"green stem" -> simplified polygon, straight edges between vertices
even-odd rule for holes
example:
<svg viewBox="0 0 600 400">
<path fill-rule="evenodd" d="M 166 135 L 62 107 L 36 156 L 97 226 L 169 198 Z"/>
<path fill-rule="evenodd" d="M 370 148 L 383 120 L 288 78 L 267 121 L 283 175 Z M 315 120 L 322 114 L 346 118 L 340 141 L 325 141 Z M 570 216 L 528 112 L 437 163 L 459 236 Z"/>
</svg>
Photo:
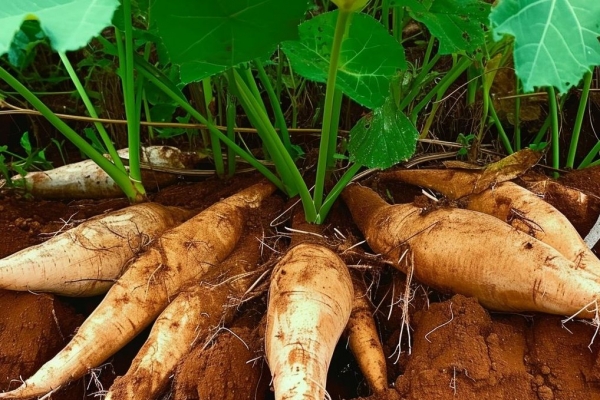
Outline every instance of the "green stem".
<svg viewBox="0 0 600 400">
<path fill-rule="evenodd" d="M 468 68 L 472 61 L 467 57 L 462 57 L 440 81 L 415 107 L 411 113 L 411 120 L 414 125 L 422 109 L 426 107 L 434 96 L 438 95 L 438 98 L 441 99 L 449 86 Z M 439 96 L 441 92 L 442 96 Z"/>
<path fill-rule="evenodd" d="M 572 133 L 571 141 L 566 165 L 567 168 L 573 168 L 575 156 L 578 145 L 579 138 L 581 130 L 583 119 L 588 101 L 589 95 L 592 79 L 592 71 L 588 71 L 584 76 L 584 82 L 582 92 L 576 117 Z"/>
<path fill-rule="evenodd" d="M 281 180 L 264 165 L 259 162 L 255 157 L 239 147 L 236 143 L 221 132 L 215 125 L 211 123 L 200 113 L 184 98 L 175 89 L 171 88 L 169 84 L 156 77 L 154 72 L 148 69 L 146 65 L 142 65 L 138 63 L 138 72 L 154 84 L 193 117 L 201 123 L 206 125 L 208 130 L 213 133 L 230 148 L 237 154 L 255 168 L 280 189 L 285 190 Z"/>
<path fill-rule="evenodd" d="M 330 133 L 329 146 L 327 155 L 327 159 L 328 163 L 325 170 L 330 171 L 334 168 L 336 160 L 335 161 L 335 156 L 337 149 L 337 144 L 338 130 L 341 113 L 341 108 L 343 97 L 343 93 L 340 89 L 336 89 L 334 95 L 334 99 L 332 109 L 332 117 L 330 121 Z"/>
<path fill-rule="evenodd" d="M 337 182 L 333 188 L 328 194 L 320 209 L 318 214 L 317 223 L 322 223 L 325 219 L 329 212 L 331 208 L 343 190 L 356 174 L 362 167 L 359 163 L 351 165 Z"/>
<path fill-rule="evenodd" d="M 290 169 L 290 165 L 285 160 L 284 152 L 279 151 L 277 147 L 277 141 L 281 142 L 276 131 L 275 131 L 267 114 L 260 101 L 255 98 L 250 87 L 246 83 L 236 69 L 230 69 L 228 73 L 230 81 L 230 90 L 239 100 L 252 126 L 256 128 L 257 132 L 261 139 L 263 148 L 266 154 L 268 154 L 274 163 L 275 167 L 281 178 L 283 183 L 286 188 L 285 192 L 291 197 L 297 193 L 296 186 L 296 182 Z"/>
<path fill-rule="evenodd" d="M 586 167 L 597 165 L 600 161 L 600 160 L 599 160 L 592 162 L 592 161 L 600 152 L 600 142 L 599 140 L 596 144 L 580 164 L 577 169 L 587 168 Z"/>
<path fill-rule="evenodd" d="M 288 153 L 292 154 L 292 146 L 284 115 L 277 95 L 274 90 L 263 66 L 259 59 L 255 59 L 254 62 L 257 69 L 259 78 L 268 95 L 274 113 L 276 124 L 280 131 L 280 137 Z"/>
<path fill-rule="evenodd" d="M 339 61 L 339 57 L 345 33 L 351 21 L 352 13 L 339 10 L 331 51 L 325 99 L 323 120 L 315 184 L 313 200 L 315 209 L 319 212 L 322 204 L 324 191 L 325 178 L 327 167 L 331 162 L 327 158 L 329 152 L 332 128 L 331 124 L 333 107 L 336 88 L 335 89 Z M 307 222 L 316 222 L 310 220 Z"/>
<path fill-rule="evenodd" d="M 496 127 L 501 140 L 508 154 L 514 153 L 513 149 L 511 145 L 508 137 L 497 114 L 491 98 L 488 92 L 488 98 L 489 110 L 492 119 Z"/>
<path fill-rule="evenodd" d="M 66 70 L 75 86 L 90 116 L 97 119 L 98 115 L 91 101 L 88 96 L 86 91 L 78 77 L 72 65 L 64 52 L 59 52 L 60 57 Z M 125 173 L 127 173 L 123 163 L 114 147 L 109 135 L 102 124 L 98 122 L 94 122 L 94 125 L 103 141 L 104 145 L 117 168 L 118 168 Z"/>
<path fill-rule="evenodd" d="M 265 143 L 272 155 L 277 168 L 280 173 L 288 195 L 292 196 L 297 193 L 301 198 L 306 218 L 310 222 L 315 222 L 317 218 L 317 211 L 311 198 L 309 190 L 291 156 L 286 150 L 276 131 L 269 120 L 268 116 L 257 100 L 252 95 L 237 72 L 234 69 L 235 81 L 240 99 L 247 112 L 255 117 L 256 127 L 260 134 L 261 138 Z"/>
<path fill-rule="evenodd" d="M 429 40 L 428 43 L 425 54 L 423 58 L 423 64 L 425 65 L 429 64 L 432 51 L 433 51 L 433 47 L 435 43 L 435 36 L 431 35 Z M 436 55 L 438 54 L 437 52 Z"/>
<path fill-rule="evenodd" d="M 546 133 L 546 132 L 550 126 L 552 118 L 551 115 L 548 115 L 545 120 L 544 123 L 536 135 L 532 143 L 537 146 L 538 146 L 544 137 Z M 560 106 L 561 110 L 564 106 L 567 96 L 562 96 L 560 100 L 559 108 Z"/>
<path fill-rule="evenodd" d="M 245 83 L 250 90 L 251 94 L 266 114 L 268 112 L 262 98 L 260 91 L 256 83 L 256 81 L 253 75 L 249 65 L 244 68 L 241 68 L 244 74 L 243 77 Z M 240 69 L 236 69 L 238 74 Z M 242 75 L 239 76 L 242 77 Z"/>
<path fill-rule="evenodd" d="M 214 163 L 217 176 L 221 178 L 225 176 L 225 169 L 220 141 L 218 137 L 212 133 L 209 132 Z M 211 78 L 209 77 L 202 80 L 202 89 L 203 101 L 207 118 L 213 124 L 215 120 L 210 110 L 210 104 L 212 101 L 212 89 Z"/>
<path fill-rule="evenodd" d="M 96 150 L 63 121 L 54 114 L 44 103 L 4 69 L 0 66 L 0 79 L 2 79 L 22 96 L 35 108 L 57 129 L 69 140 L 88 157 L 94 161 L 101 168 L 117 183 L 127 197 L 132 202 L 136 202 L 141 200 L 143 196 L 133 186 L 129 179 L 128 175 L 121 170 L 114 164 Z"/>
<path fill-rule="evenodd" d="M 475 78 L 480 74 L 478 67 L 477 69 L 473 64 L 467 70 L 467 89 L 466 104 L 471 107 L 475 102 L 478 87 L 479 83 L 479 79 Z"/>
<path fill-rule="evenodd" d="M 436 95 L 436 102 L 433 104 L 432 109 L 420 134 L 420 139 L 425 138 L 434 119 L 443 98 L 450 85 L 455 82 L 460 75 L 470 64 L 462 61 L 469 60 L 466 56 L 457 63 L 455 65 L 449 72 L 436 86 L 413 110 L 411 114 L 414 120 L 410 119 L 416 126 L 416 120 L 418 114 L 431 98 L 427 99 L 430 96 Z"/>
<path fill-rule="evenodd" d="M 261 138 L 271 153 L 277 168 L 282 177 L 283 182 L 286 186 L 288 195 L 292 196 L 298 193 L 301 197 L 307 218 L 316 218 L 316 211 L 313 206 L 309 191 L 300 173 L 291 156 L 286 150 L 276 131 L 270 121 L 268 116 L 257 100 L 252 95 L 249 89 L 236 71 L 233 71 L 238 96 L 242 105 L 246 110 L 248 115 L 253 117 L 253 121 L 258 131 Z"/>
<path fill-rule="evenodd" d="M 381 17 L 383 24 L 386 29 L 386 31 L 389 31 L 389 25 L 390 5 L 390 0 L 383 0 L 382 3 L 382 10 Z"/>
<path fill-rule="evenodd" d="M 119 50 L 119 59 L 121 66 L 121 76 L 123 83 L 123 87 L 125 111 L 127 122 L 130 178 L 139 192 L 146 194 L 141 180 L 140 157 L 140 126 L 139 111 L 136 110 L 136 104 L 134 86 L 134 64 L 133 33 L 131 17 L 131 0 L 122 0 L 125 32 L 124 39 L 124 50 Z M 120 33 L 116 28 L 117 47 L 123 46 Z"/>
<path fill-rule="evenodd" d="M 227 136 L 233 143 L 235 140 L 235 134 L 236 108 L 236 103 L 234 97 L 227 93 L 226 115 L 227 123 Z M 227 147 L 228 163 L 228 176 L 231 177 L 235 174 L 236 166 L 235 154 L 232 148 Z"/>
<path fill-rule="evenodd" d="M 558 169 L 560 165 L 559 158 L 559 136 L 558 113 L 558 109 L 554 87 L 551 86 L 547 88 L 549 99 L 550 112 L 552 133 L 551 137 L 552 155 L 552 165 L 554 169 Z"/>
<path fill-rule="evenodd" d="M 518 152 L 522 148 L 521 129 L 520 117 L 521 109 L 521 98 L 518 96 L 521 92 L 521 85 L 519 77 L 515 77 L 515 85 L 517 98 L 516 96 L 515 101 L 514 126 L 514 136 L 515 148 Z"/>
<path fill-rule="evenodd" d="M 400 44 L 402 41 L 402 34 L 404 14 L 404 7 L 394 7 L 392 10 L 393 23 L 392 28 L 392 33 L 394 37 Z"/>
<path fill-rule="evenodd" d="M 142 94 L 142 96 L 144 111 L 147 123 L 148 122 L 152 122 L 152 118 L 149 104 L 147 100 L 145 90 Z M 151 126 L 147 126 L 148 129 L 149 141 L 151 144 L 154 139 L 154 128 Z"/>
<path fill-rule="evenodd" d="M 441 57 L 437 52 L 432 59 L 423 67 L 411 85 L 411 91 L 404 97 L 399 105 L 399 110 L 402 111 L 422 92 L 423 88 L 427 76 L 433 67 L 434 67 Z"/>
</svg>

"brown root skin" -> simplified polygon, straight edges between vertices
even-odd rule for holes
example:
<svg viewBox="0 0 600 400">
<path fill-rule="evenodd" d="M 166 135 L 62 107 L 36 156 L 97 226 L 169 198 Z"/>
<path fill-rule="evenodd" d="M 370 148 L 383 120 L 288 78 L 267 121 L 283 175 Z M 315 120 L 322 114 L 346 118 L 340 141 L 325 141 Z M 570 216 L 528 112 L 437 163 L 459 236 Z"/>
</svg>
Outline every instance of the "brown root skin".
<svg viewBox="0 0 600 400">
<path fill-rule="evenodd" d="M 600 279 L 600 262 L 597 258 L 587 247 L 585 243 L 568 219 L 559 211 L 530 191 L 512 182 L 504 182 L 487 191 L 471 196 L 467 200 L 467 209 L 482 212 L 493 216 L 532 236 L 556 249 L 565 257 L 576 264 L 578 268 L 590 271 Z"/>
<path fill-rule="evenodd" d="M 69 164 L 46 171 L 36 171 L 28 173 L 25 177 L 18 175 L 11 178 L 16 186 L 24 188 L 27 192 L 36 197 L 50 199 L 70 199 L 111 198 L 123 196 L 123 192 L 115 182 L 93 160 L 85 160 L 80 162 Z M 141 161 L 147 167 L 142 170 L 142 181 L 147 189 L 153 189 L 170 185 L 176 182 L 178 178 L 176 173 L 161 172 L 170 169 L 177 170 L 191 166 L 193 159 L 187 154 L 175 148 L 167 146 L 150 146 L 142 148 Z M 124 159 L 129 158 L 128 149 L 122 149 L 117 152 Z"/>
<path fill-rule="evenodd" d="M 222 325 L 228 325 L 232 320 L 237 304 L 231 303 L 243 298 L 246 292 L 257 276 L 250 272 L 255 271 L 261 257 L 261 243 L 259 239 L 264 233 L 263 223 L 253 221 L 252 226 L 243 233 L 236 247 L 219 268 L 205 275 L 199 285 L 194 285 L 178 294 L 176 298 L 163 312 L 155 322 L 148 339 L 134 360 L 127 374 L 116 381 L 107 394 L 106 399 L 123 399 L 156 398 L 167 383 L 175 367 L 194 345 L 202 345 L 210 332 Z M 268 214 L 277 214 L 280 207 L 277 203 Z"/>
<path fill-rule="evenodd" d="M 24 249 L 12 255 L 0 260 L 0 289 L 23 291 L 46 292 L 75 297 L 93 296 L 105 293 L 125 270 L 129 261 L 165 231 L 182 223 L 194 213 L 174 207 L 168 207 L 155 203 L 144 203 L 125 208 L 108 214 L 92 218 L 72 229 L 58 235 L 41 244 Z"/>
<path fill-rule="evenodd" d="M 348 338 L 349 347 L 353 354 L 370 388 L 373 393 L 380 393 L 384 392 L 388 389 L 387 366 L 385 357 L 379 335 L 373 315 L 373 310 L 366 293 L 366 289 L 364 283 L 353 276 L 354 296 L 353 306 L 350 317 L 347 325 L 345 334 Z"/>
<path fill-rule="evenodd" d="M 273 378 L 273 384 L 276 400 L 283 399 L 299 398 L 324 399 L 327 372 L 335 346 L 347 323 L 352 308 L 353 290 L 351 279 L 345 263 L 333 252 L 325 247 L 308 243 L 302 243 L 289 250 L 274 269 L 270 286 L 265 339 L 265 353 Z"/>
<path fill-rule="evenodd" d="M 600 290 L 600 285 L 593 274 L 580 269 L 553 248 L 491 216 L 472 211 L 459 209 L 440 209 L 421 215 L 420 209 L 409 204 L 392 206 L 385 205 L 366 214 L 360 206 L 377 194 L 369 189 L 356 185 L 346 187 L 344 196 L 354 219 L 363 233 L 370 247 L 400 269 L 406 269 L 399 262 L 407 249 L 414 254 L 414 278 L 443 292 L 457 293 L 475 297 L 488 308 L 501 311 L 535 311 L 570 316 L 597 300 Z M 582 318 L 594 318 L 594 311 L 586 310 L 577 315 Z"/>
<path fill-rule="evenodd" d="M 506 181 L 495 184 L 488 189 L 481 191 L 477 185 L 485 181 L 483 173 L 458 170 L 405 170 L 396 172 L 395 177 L 409 183 L 429 188 L 439 192 L 453 199 L 462 198 L 468 209 L 488 214 L 500 219 L 518 229 L 553 247 L 580 268 L 592 271 L 600 278 L 600 262 L 597 258 L 589 249 L 569 220 L 558 210 L 528 190 L 514 183 Z M 472 189 L 472 194 L 466 194 Z"/>
<path fill-rule="evenodd" d="M 468 195 L 481 192 L 499 183 L 514 179 L 521 175 L 538 162 L 542 153 L 528 149 L 523 149 L 482 168 L 475 166 L 468 165 L 468 168 L 463 168 L 408 170 L 399 170 L 380 174 L 381 180 L 392 179 L 398 179 L 404 182 L 418 186 L 425 187 L 442 193 L 451 200 L 456 200 Z M 465 164 L 458 162 L 447 162 L 446 165 L 460 165 Z"/>
<path fill-rule="evenodd" d="M 155 319 L 181 289 L 192 282 L 199 281 L 204 274 L 213 269 L 231 253 L 244 229 L 247 211 L 259 207 L 262 200 L 274 193 L 275 187 L 268 183 L 259 183 L 215 204 L 189 220 L 164 234 L 145 252 L 140 256 L 108 292 L 105 298 L 79 329 L 69 344 L 17 389 L 0 394 L 0 398 L 13 399 L 23 399 L 45 394 L 70 381 L 81 377 L 91 368 L 98 366 L 122 347 Z"/>
<path fill-rule="evenodd" d="M 105 400 L 131 400 L 156 398 L 166 386 L 175 367 L 196 344 L 202 345 L 211 331 L 221 324 L 228 325 L 233 318 L 235 307 L 229 305 L 230 299 L 241 299 L 245 292 L 256 277 L 252 275 L 241 276 L 257 268 L 260 255 L 260 243 L 257 237 L 262 233 L 255 230 L 246 232 L 230 256 L 220 265 L 219 269 L 205 276 L 202 282 L 183 291 L 168 305 L 155 322 L 147 340 L 135 358 L 126 374 L 116 380 L 106 395 Z"/>
<path fill-rule="evenodd" d="M 390 172 L 382 173 L 381 178 L 382 181 L 394 179 L 410 184 L 430 189 L 442 193 L 450 199 L 455 200 L 476 192 L 479 188 L 478 181 L 481 176 L 481 172 L 476 170 L 438 169 L 435 170 L 427 169 L 413 170 L 399 170 Z"/>
<path fill-rule="evenodd" d="M 529 190 L 537 195 L 560 211 L 574 226 L 582 237 L 588 234 L 594 223 L 600 213 L 600 198 L 596 196 L 562 184 L 544 177 L 542 180 L 537 180 L 523 179 L 523 185 Z"/>
</svg>

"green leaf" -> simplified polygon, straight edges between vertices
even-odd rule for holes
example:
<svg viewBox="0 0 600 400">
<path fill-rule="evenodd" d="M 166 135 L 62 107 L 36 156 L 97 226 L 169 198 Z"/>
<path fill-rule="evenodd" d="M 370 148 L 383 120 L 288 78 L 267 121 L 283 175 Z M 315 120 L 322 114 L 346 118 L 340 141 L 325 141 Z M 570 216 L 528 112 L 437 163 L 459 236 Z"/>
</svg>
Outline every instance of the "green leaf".
<svg viewBox="0 0 600 400">
<path fill-rule="evenodd" d="M 39 20 L 43 31 L 50 40 L 52 46 L 55 50 L 63 52 L 79 49 L 87 44 L 93 37 L 98 35 L 104 28 L 110 25 L 112 16 L 119 3 L 119 0 L 17 0 L 13 1 L 4 1 L 0 9 L 0 56 L 8 51 L 13 38 L 24 20 L 30 20 L 35 19 Z"/>
<path fill-rule="evenodd" d="M 268 57 L 281 41 L 296 38 L 298 25 L 304 17 L 309 3 L 305 0 L 229 0 L 225 1 L 203 0 L 155 0 L 150 6 L 150 16 L 151 22 L 168 49 L 171 61 L 181 66 L 181 80 L 186 83 L 199 80 L 214 75 L 239 64 L 260 57 Z"/>
<path fill-rule="evenodd" d="M 348 146 L 351 161 L 372 168 L 388 168 L 401 161 L 409 158 L 414 154 L 419 133 L 407 117 L 398 109 L 392 95 L 386 99 L 384 105 L 376 109 L 370 114 L 362 118 L 351 130 Z"/>
<path fill-rule="evenodd" d="M 488 22 L 490 5 L 479 0 L 401 0 L 396 2 L 407 7 L 412 18 L 425 24 L 430 32 L 440 41 L 439 54 L 450 54 L 464 52 L 473 53 L 483 46 L 485 42 L 485 32 L 483 28 Z"/>
<path fill-rule="evenodd" d="M 178 106 L 171 104 L 156 104 L 150 109 L 150 113 L 152 121 L 159 122 L 170 122 L 174 113 Z"/>
<path fill-rule="evenodd" d="M 25 150 L 26 154 L 29 155 L 32 153 L 32 148 L 28 132 L 26 132 L 21 136 L 20 143 L 21 147 Z"/>
<path fill-rule="evenodd" d="M 514 36 L 514 53 L 516 73 L 522 81 L 524 92 L 531 92 L 535 87 L 554 86 L 562 93 L 566 92 L 570 87 L 578 84 L 584 73 L 600 63 L 600 44 L 598 40 L 600 33 L 600 2 L 587 0 L 538 0 L 534 2 L 530 0 L 503 0 L 491 11 L 490 18 L 495 40 L 500 40 L 505 35 Z"/>
<path fill-rule="evenodd" d="M 336 83 L 336 87 L 360 104 L 372 109 L 382 105 L 389 93 L 390 80 L 398 70 L 407 68 L 402 46 L 390 35 L 380 23 L 367 14 L 359 13 L 353 16 L 349 30 L 342 46 Z M 300 41 L 287 41 L 282 43 L 282 48 L 292 64 L 295 72 L 308 79 L 319 82 L 327 82 L 330 54 L 338 12 L 334 11 L 317 16 L 299 26 Z"/>
<path fill-rule="evenodd" d="M 36 21 L 25 21 L 15 35 L 8 52 L 8 61 L 14 66 L 21 69 L 27 67 L 33 60 L 36 52 L 35 50 L 37 45 L 45 42 L 45 36 L 41 30 L 39 23 Z"/>
</svg>

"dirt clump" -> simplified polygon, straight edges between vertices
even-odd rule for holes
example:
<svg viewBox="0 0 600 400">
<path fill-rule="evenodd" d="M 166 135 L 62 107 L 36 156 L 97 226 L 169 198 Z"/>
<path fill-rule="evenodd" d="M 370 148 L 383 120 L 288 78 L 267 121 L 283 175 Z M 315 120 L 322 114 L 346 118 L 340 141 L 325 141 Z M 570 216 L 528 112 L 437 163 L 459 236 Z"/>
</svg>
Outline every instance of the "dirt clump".
<svg viewBox="0 0 600 400">
<path fill-rule="evenodd" d="M 247 327 L 237 327 L 230 330 L 223 330 L 217 337 L 213 344 L 206 349 L 201 345 L 195 347 L 179 366 L 174 377 L 173 392 L 173 400 L 245 400 L 264 399 L 269 390 L 270 375 L 263 358 L 257 352 L 261 349 L 260 339 L 256 329 L 251 329 Z"/>
<path fill-rule="evenodd" d="M 560 317 L 541 315 L 490 314 L 479 305 L 476 299 L 456 295 L 447 301 L 431 304 L 430 309 L 417 312 L 413 321 L 414 335 L 413 351 L 409 358 L 404 373 L 397 378 L 395 386 L 403 399 L 508 399 L 533 400 L 600 399 L 600 384 L 594 372 L 594 365 L 598 352 L 598 344 L 588 345 L 594 336 L 595 328 L 577 321 L 562 324 Z"/>
</svg>

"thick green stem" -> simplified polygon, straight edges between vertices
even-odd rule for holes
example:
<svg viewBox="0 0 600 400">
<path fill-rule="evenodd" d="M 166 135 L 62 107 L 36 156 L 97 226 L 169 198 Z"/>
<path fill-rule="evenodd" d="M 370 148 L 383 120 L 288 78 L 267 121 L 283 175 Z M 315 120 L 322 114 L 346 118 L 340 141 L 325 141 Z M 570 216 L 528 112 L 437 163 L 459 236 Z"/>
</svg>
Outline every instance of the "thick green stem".
<svg viewBox="0 0 600 400">
<path fill-rule="evenodd" d="M 136 110 L 134 69 L 133 33 L 131 17 L 131 0 L 123 0 L 124 32 L 124 49 L 119 51 L 119 57 L 124 97 L 125 110 L 127 121 L 130 178 L 140 193 L 145 193 L 141 178 L 140 159 L 140 126 L 139 111 Z M 117 47 L 123 47 L 123 42 L 119 30 L 115 29 L 116 35 Z"/>
<path fill-rule="evenodd" d="M 310 222 L 315 222 L 317 218 L 317 211 L 310 196 L 309 190 L 291 156 L 286 150 L 276 131 L 269 120 L 268 116 L 257 100 L 252 95 L 248 87 L 246 87 L 244 82 L 234 69 L 235 82 L 239 97 L 241 102 L 248 114 L 254 117 L 253 121 L 262 139 L 269 150 L 272 154 L 273 159 L 285 185 L 287 194 L 291 196 L 299 194 L 301 198 L 306 218 Z"/>
<path fill-rule="evenodd" d="M 471 65 L 467 70 L 467 89 L 466 102 L 467 106 L 472 106 L 475 102 L 477 92 L 479 84 L 479 80 L 477 77 L 480 73 L 479 69 L 475 65 Z"/>
<path fill-rule="evenodd" d="M 573 168 L 575 156 L 577 148 L 583 120 L 588 101 L 592 78 L 592 71 L 587 71 L 584 77 L 584 82 L 578 109 L 572 133 L 570 146 L 566 166 L 568 168 Z"/>
<path fill-rule="evenodd" d="M 231 69 L 229 73 L 230 85 L 231 92 L 237 96 L 251 123 L 257 130 L 258 134 L 262 140 L 263 147 L 272 159 L 286 189 L 286 193 L 291 197 L 297 194 L 296 184 L 298 183 L 290 170 L 290 164 L 285 161 L 285 150 L 282 152 L 277 146 L 280 141 L 277 133 L 274 129 L 264 108 L 262 102 L 255 98 L 250 87 L 246 83 L 235 69 Z M 295 164 L 292 169 L 296 169 Z"/>
<path fill-rule="evenodd" d="M 322 129 L 318 160 L 314 193 L 313 198 L 315 208 L 319 213 L 323 200 L 324 188 L 327 165 L 331 163 L 327 158 L 330 149 L 331 131 L 337 127 L 332 127 L 331 122 L 333 115 L 334 97 L 335 97 L 337 73 L 341 49 L 346 30 L 351 21 L 352 13 L 339 10 L 332 46 L 329 67 L 325 99 Z"/>
<path fill-rule="evenodd" d="M 404 7 L 394 7 L 392 10 L 392 16 L 393 20 L 392 27 L 392 33 L 394 37 L 400 44 L 402 41 L 403 19 L 404 19 Z"/>
<path fill-rule="evenodd" d="M 329 147 L 327 155 L 327 159 L 328 163 L 326 167 L 326 171 L 330 171 L 334 168 L 336 160 L 335 156 L 337 149 L 337 144 L 338 130 L 341 113 L 341 108 L 343 97 L 343 93 L 340 89 L 336 89 L 334 95 L 334 100 L 332 108 L 332 117 L 330 121 L 330 132 Z"/>
<path fill-rule="evenodd" d="M 382 11 L 381 16 L 382 22 L 385 28 L 389 31 L 389 25 L 390 5 L 390 0 L 383 0 L 382 3 Z"/>
<path fill-rule="evenodd" d="M 69 140 L 109 175 L 119 186 L 130 201 L 135 202 L 142 200 L 143 194 L 138 192 L 133 186 L 129 179 L 128 175 L 121 170 L 96 150 L 86 141 L 82 138 L 71 128 L 51 111 L 44 103 L 4 69 L 0 66 L 0 79 L 2 79 L 22 96 L 35 108 L 56 128 Z"/>
</svg>

